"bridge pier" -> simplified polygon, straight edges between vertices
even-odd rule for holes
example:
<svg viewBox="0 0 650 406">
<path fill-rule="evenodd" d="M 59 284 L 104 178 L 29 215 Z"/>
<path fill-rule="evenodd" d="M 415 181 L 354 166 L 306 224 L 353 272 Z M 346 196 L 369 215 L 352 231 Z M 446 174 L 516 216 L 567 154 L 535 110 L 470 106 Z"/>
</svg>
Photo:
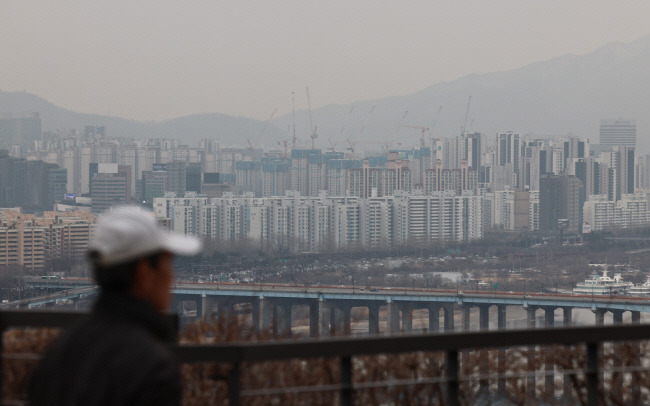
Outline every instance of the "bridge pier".
<svg viewBox="0 0 650 406">
<path fill-rule="evenodd" d="M 498 369 L 497 387 L 498 393 L 502 394 L 506 394 L 506 381 L 504 376 L 506 369 L 506 349 L 499 346 L 497 356 L 497 371 Z M 506 305 L 497 305 L 497 326 L 498 330 L 505 330 L 506 326 L 507 317 L 506 316 Z"/>
<path fill-rule="evenodd" d="M 331 304 L 329 307 L 330 312 L 329 313 L 329 333 L 332 337 L 342 330 L 340 324 L 342 319 L 341 314 L 340 308 L 334 304 Z"/>
<path fill-rule="evenodd" d="M 461 305 L 462 329 L 463 332 L 468 332 L 470 329 L 471 305 L 467 304 Z M 461 357 L 461 364 L 464 368 L 468 364 L 469 354 L 474 350 L 463 350 L 460 355 Z M 445 323 L 447 320 L 447 316 L 445 313 Z M 447 327 L 445 327 L 445 332 L 447 332 Z M 453 309 L 452 312 L 453 315 Z M 452 328 L 453 331 L 453 325 Z"/>
<path fill-rule="evenodd" d="M 387 303 L 387 318 L 388 330 L 389 334 L 394 334 L 400 332 L 400 324 L 399 305 L 395 302 L 391 301 Z"/>
<path fill-rule="evenodd" d="M 497 305 L 497 329 L 500 330 L 504 330 L 506 329 L 507 317 L 507 311 L 506 305 Z"/>
<path fill-rule="evenodd" d="M 369 314 L 368 319 L 368 333 L 374 335 L 379 334 L 379 316 L 380 304 L 373 303 L 368 305 L 368 310 Z"/>
<path fill-rule="evenodd" d="M 323 306 L 321 307 L 321 311 L 319 315 L 320 331 L 320 337 L 330 336 L 330 323 L 332 316 L 332 307 L 327 304 L 323 302 Z"/>
<path fill-rule="evenodd" d="M 252 320 L 253 330 L 256 335 L 263 331 L 264 329 L 262 325 L 262 314 L 263 310 L 262 308 L 266 300 L 261 296 L 256 298 L 252 301 L 252 315 L 251 313 Z"/>
<path fill-rule="evenodd" d="M 467 304 L 463 304 L 461 308 L 462 314 L 462 331 L 466 332 L 470 330 L 471 307 L 471 306 Z"/>
<path fill-rule="evenodd" d="M 566 307 L 562 308 L 563 312 L 563 326 L 570 326 L 572 323 L 572 308 L 570 307 Z"/>
<path fill-rule="evenodd" d="M 489 328 L 489 313 L 490 305 L 483 305 L 479 306 L 479 329 L 482 330 L 488 330 Z"/>
<path fill-rule="evenodd" d="M 309 304 L 309 329 L 310 337 L 320 337 L 320 329 L 322 309 L 323 303 L 322 298 L 317 299 L 319 300 L 313 301 Z"/>
<path fill-rule="evenodd" d="M 486 377 L 489 371 L 488 356 L 488 351 L 484 349 L 479 351 L 482 356 L 479 357 L 479 373 L 486 378 L 481 378 L 479 383 L 480 387 L 480 391 L 486 393 L 486 395 L 489 390 L 489 378 Z M 478 305 L 479 311 L 479 329 L 482 331 L 487 331 L 489 328 L 489 315 L 490 305 Z"/>
<path fill-rule="evenodd" d="M 546 346 L 543 351 L 544 351 L 545 365 L 544 364 L 545 374 L 544 389 L 547 396 L 550 398 L 554 395 L 554 372 L 555 366 L 554 366 L 552 349 L 550 347 Z M 544 321 L 545 327 L 554 327 L 555 323 L 555 308 L 551 307 L 544 307 Z"/>
<path fill-rule="evenodd" d="M 291 318 L 292 304 L 289 302 L 282 301 L 284 302 L 277 303 L 274 307 L 274 314 L 273 333 L 275 337 L 280 337 L 284 335 L 291 336 Z"/>
<path fill-rule="evenodd" d="M 641 366 L 640 360 L 641 348 L 641 344 L 639 340 L 631 344 L 631 350 L 633 353 L 631 357 L 631 363 L 632 368 L 639 367 Z M 632 391 L 631 395 L 630 404 L 640 404 L 640 385 L 636 384 L 632 386 Z M 640 324 L 640 311 L 631 311 L 631 322 L 634 324 Z M 637 380 L 637 383 L 640 379 L 640 372 L 635 372 L 632 376 L 633 381 Z"/>
<path fill-rule="evenodd" d="M 623 322 L 623 310 L 610 310 L 613 315 L 613 325 L 621 325 Z M 615 354 L 623 354 L 622 348 L 623 349 L 625 344 L 621 342 L 614 342 L 613 346 Z M 617 356 L 613 358 L 613 364 L 614 370 L 623 366 L 623 361 L 622 356 Z M 621 376 L 620 372 L 614 372 L 612 375 L 613 382 L 621 382 Z M 618 393 L 620 397 L 624 397 L 623 396 L 620 385 L 615 385 L 612 389 L 613 392 Z"/>
<path fill-rule="evenodd" d="M 595 315 L 595 324 L 598 325 L 603 325 L 604 323 L 604 316 L 607 311 L 603 309 L 595 309 L 591 311 L 593 311 Z"/>
<path fill-rule="evenodd" d="M 443 306 L 444 314 L 444 320 L 445 332 L 453 332 L 454 330 L 454 306 L 453 304 L 451 305 L 447 305 Z"/>
<path fill-rule="evenodd" d="M 351 320 L 351 307 L 344 304 L 337 303 L 330 306 L 330 330 L 332 335 L 346 334 L 344 335 L 350 334 L 351 328 L 350 324 Z"/>
<path fill-rule="evenodd" d="M 200 314 L 197 308 L 197 315 L 200 315 L 201 318 L 207 321 L 214 319 L 212 313 L 213 307 L 216 302 L 214 298 L 204 294 L 201 297 Z"/>
<path fill-rule="evenodd" d="M 350 335 L 351 333 L 351 311 L 352 307 L 350 306 L 344 305 L 346 306 L 342 306 L 342 311 L 343 321 L 342 319 L 343 326 L 342 324 L 343 329 L 342 330 L 344 335 Z"/>
<path fill-rule="evenodd" d="M 270 299 L 260 298 L 260 304 L 261 328 L 265 331 L 270 331 L 273 323 L 274 325 L 273 318 L 274 314 L 273 307 L 273 303 L 268 300 Z"/>
<path fill-rule="evenodd" d="M 440 330 L 440 323 L 439 319 L 440 315 L 440 310 L 441 306 L 437 305 L 428 305 L 429 317 L 429 324 L 428 331 L 431 333 L 438 333 Z"/>
<path fill-rule="evenodd" d="M 536 327 L 536 315 L 537 307 L 529 306 L 527 308 L 526 306 L 527 318 L 527 328 L 532 329 Z"/>
<path fill-rule="evenodd" d="M 527 404 L 534 404 L 536 397 L 535 388 L 536 384 L 535 373 L 536 368 L 535 365 L 535 346 L 528 346 L 527 363 L 527 377 L 526 392 Z M 536 319 L 535 314 L 538 307 L 530 306 L 526 306 L 527 316 L 527 325 L 529 329 L 534 329 L 536 325 Z"/>
<path fill-rule="evenodd" d="M 571 393 L 573 389 L 570 376 L 568 373 L 563 373 L 563 388 L 562 392 L 563 404 L 569 404 L 570 402 Z M 572 326 L 572 309 L 574 308 L 568 307 L 563 307 L 563 327 Z"/>
<path fill-rule="evenodd" d="M 413 305 L 409 303 L 402 303 L 400 306 L 401 310 L 402 320 L 402 332 L 408 333 L 412 332 L 413 326 Z"/>
<path fill-rule="evenodd" d="M 544 310 L 544 317 L 545 315 L 544 321 L 545 327 L 554 327 L 555 323 L 555 318 L 554 314 L 555 312 L 555 308 L 549 307 L 545 307 Z"/>
</svg>

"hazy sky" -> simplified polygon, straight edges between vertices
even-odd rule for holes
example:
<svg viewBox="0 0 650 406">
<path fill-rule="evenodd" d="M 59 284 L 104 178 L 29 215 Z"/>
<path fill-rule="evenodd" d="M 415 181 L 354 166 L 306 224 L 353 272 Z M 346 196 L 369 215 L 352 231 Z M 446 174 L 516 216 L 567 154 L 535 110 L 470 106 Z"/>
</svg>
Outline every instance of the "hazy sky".
<svg viewBox="0 0 650 406">
<path fill-rule="evenodd" d="M 107 114 L 142 120 L 159 120 L 197 113 L 214 112 L 265 119 L 278 107 L 278 115 L 292 111 L 291 92 L 295 91 L 295 109 L 306 109 L 305 86 L 310 88 L 312 108 L 414 92 L 437 83 L 470 74 L 508 70 L 569 53 L 584 54 L 612 41 L 628 42 L 650 33 L 647 21 L 650 10 L 649 1 L 524 1 L 520 0 L 454 1 L 333 1 L 170 1 L 58 1 L 0 0 L 0 90 L 32 92 L 62 107 L 85 113 Z"/>
</svg>

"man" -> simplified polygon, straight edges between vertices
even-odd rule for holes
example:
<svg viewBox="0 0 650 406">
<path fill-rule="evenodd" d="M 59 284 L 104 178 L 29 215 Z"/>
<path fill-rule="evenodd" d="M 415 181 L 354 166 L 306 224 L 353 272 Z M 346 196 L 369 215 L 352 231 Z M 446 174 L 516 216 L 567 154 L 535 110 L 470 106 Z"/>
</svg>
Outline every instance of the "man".
<svg viewBox="0 0 650 406">
<path fill-rule="evenodd" d="M 196 255 L 202 246 L 195 237 L 167 234 L 159 226 L 152 213 L 136 207 L 122 207 L 106 213 L 97 223 L 89 250 L 89 258 L 92 264 L 96 281 L 100 288 L 100 295 L 88 318 L 68 331 L 54 344 L 41 363 L 31 382 L 30 397 L 32 405 L 179 405 L 181 399 L 180 376 L 178 366 L 168 346 L 175 338 L 162 313 L 169 309 L 170 301 L 170 289 L 173 278 L 172 261 L 174 255 Z"/>
</svg>

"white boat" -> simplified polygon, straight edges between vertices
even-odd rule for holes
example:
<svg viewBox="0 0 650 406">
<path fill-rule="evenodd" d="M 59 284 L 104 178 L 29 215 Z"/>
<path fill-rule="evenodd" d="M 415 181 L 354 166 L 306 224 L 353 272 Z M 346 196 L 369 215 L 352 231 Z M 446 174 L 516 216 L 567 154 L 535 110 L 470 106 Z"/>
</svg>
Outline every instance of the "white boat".
<svg viewBox="0 0 650 406">
<path fill-rule="evenodd" d="M 614 277 L 609 277 L 607 269 L 605 269 L 601 276 L 594 274 L 583 282 L 579 282 L 573 290 L 573 292 L 577 294 L 600 295 L 626 295 L 635 285 L 631 282 L 627 282 L 623 281 L 620 273 L 614 274 Z"/>
<path fill-rule="evenodd" d="M 648 276 L 645 282 L 641 284 L 636 285 L 631 288 L 630 289 L 628 293 L 629 295 L 640 296 L 650 296 L 650 276 Z"/>
</svg>

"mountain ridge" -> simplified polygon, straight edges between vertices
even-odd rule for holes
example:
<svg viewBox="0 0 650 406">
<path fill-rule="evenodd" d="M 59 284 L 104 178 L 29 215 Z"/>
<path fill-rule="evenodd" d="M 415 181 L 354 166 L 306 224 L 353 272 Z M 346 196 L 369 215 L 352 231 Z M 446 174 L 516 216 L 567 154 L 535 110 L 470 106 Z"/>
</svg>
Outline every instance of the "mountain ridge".
<svg viewBox="0 0 650 406">
<path fill-rule="evenodd" d="M 392 141 L 400 142 L 404 145 L 418 145 L 421 132 L 404 126 L 423 126 L 431 128 L 426 136 L 438 137 L 460 135 L 469 97 L 471 101 L 467 132 L 479 131 L 488 135 L 507 130 L 536 135 L 562 135 L 571 133 L 597 143 L 600 119 L 621 117 L 637 119 L 637 144 L 642 150 L 650 148 L 650 117 L 646 117 L 650 107 L 650 84 L 646 79 L 650 72 L 650 34 L 628 43 L 617 41 L 606 44 L 585 55 L 566 54 L 546 60 L 534 62 L 512 70 L 467 75 L 450 81 L 439 82 L 412 93 L 344 104 L 331 104 L 312 110 L 312 123 L 318 130 L 317 147 L 326 148 L 330 142 L 347 146 L 348 139 L 360 145 Z M 76 113 L 56 106 L 48 101 L 26 92 L 4 92 L 0 90 L 0 111 L 20 114 L 24 111 L 37 111 L 41 114 L 44 131 L 59 128 L 74 128 L 83 129 L 83 125 L 106 125 L 110 136 L 137 138 L 163 137 L 176 138 L 193 146 L 200 138 L 218 138 L 224 146 L 245 146 L 247 138 L 253 143 L 263 131 L 265 121 L 214 113 L 202 113 L 155 122 L 145 122 L 93 114 Z M 274 146 L 290 137 L 286 129 L 295 126 L 300 148 L 311 145 L 309 110 L 300 110 L 293 114 L 273 118 L 259 145 Z"/>
</svg>

